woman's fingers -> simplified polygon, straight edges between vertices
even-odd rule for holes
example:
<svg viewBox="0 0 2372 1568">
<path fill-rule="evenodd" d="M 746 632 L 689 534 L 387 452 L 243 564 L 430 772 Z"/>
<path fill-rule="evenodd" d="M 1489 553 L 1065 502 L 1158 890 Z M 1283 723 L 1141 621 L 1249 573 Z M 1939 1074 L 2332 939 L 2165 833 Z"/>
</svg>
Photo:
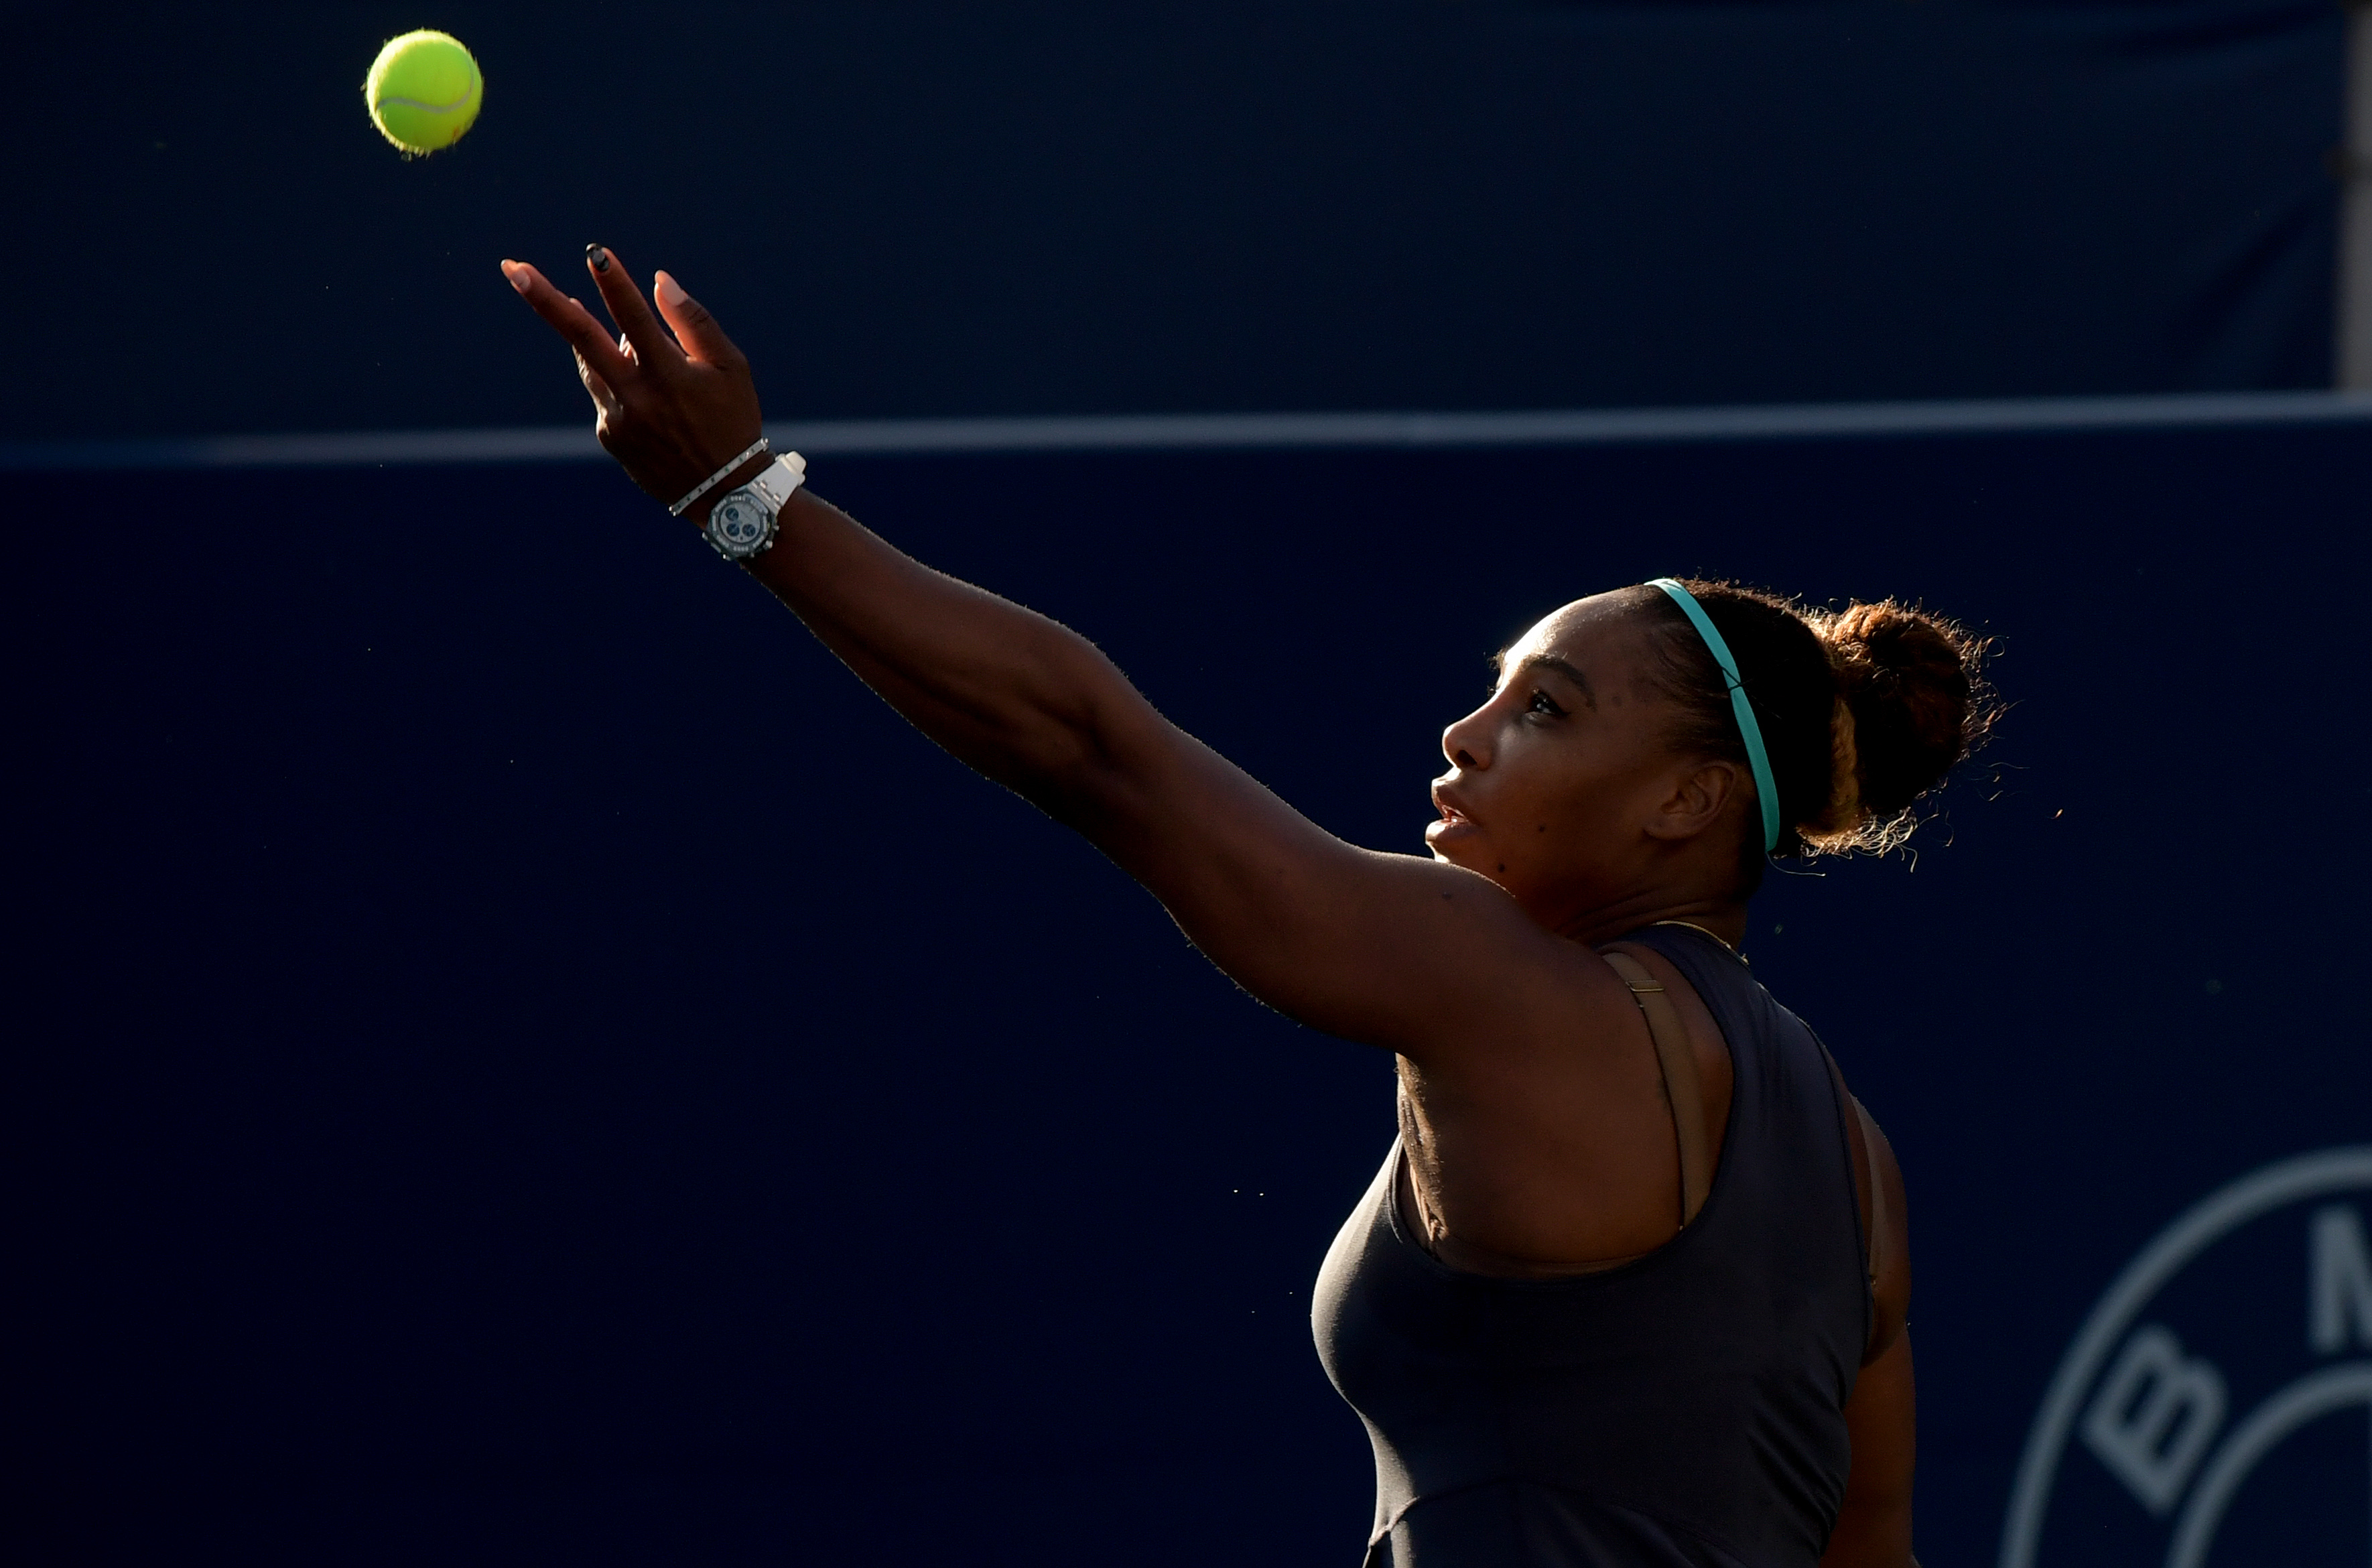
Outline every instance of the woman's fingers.
<svg viewBox="0 0 2372 1568">
<path fill-rule="evenodd" d="M 606 379 L 591 366 L 581 352 L 575 355 L 580 378 L 605 421 L 613 424 L 623 416 L 623 406 Z"/>
<path fill-rule="evenodd" d="M 657 366 L 683 361 L 682 352 L 664 328 L 613 253 L 597 244 L 587 247 L 587 267 L 611 316 L 644 366 Z"/>
<path fill-rule="evenodd" d="M 654 293 L 659 310 L 692 360 L 706 365 L 738 368 L 747 362 L 706 309 L 701 306 L 664 270 L 656 273 Z"/>
<path fill-rule="evenodd" d="M 595 370 L 614 385 L 632 373 L 634 367 L 620 352 L 607 331 L 580 303 L 560 293 L 532 265 L 506 260 L 502 267 L 506 279 L 538 314 Z"/>
<path fill-rule="evenodd" d="M 668 278 L 670 317 L 698 356 L 691 359 L 631 282 L 617 259 L 597 246 L 588 251 L 588 267 L 623 335 L 616 338 L 581 305 L 563 294 L 531 266 L 506 261 L 506 278 L 576 351 L 580 378 L 599 412 L 597 428 L 603 446 L 647 493 L 671 502 L 750 443 L 762 428 L 761 411 L 746 362 L 702 310 Z"/>
</svg>

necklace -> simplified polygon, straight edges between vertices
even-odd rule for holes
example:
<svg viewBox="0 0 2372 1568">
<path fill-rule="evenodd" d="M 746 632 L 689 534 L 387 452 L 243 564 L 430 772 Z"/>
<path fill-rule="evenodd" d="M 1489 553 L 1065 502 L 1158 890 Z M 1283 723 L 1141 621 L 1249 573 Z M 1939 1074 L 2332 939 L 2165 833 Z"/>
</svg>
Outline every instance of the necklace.
<svg viewBox="0 0 2372 1568">
<path fill-rule="evenodd" d="M 1692 922 L 1672 919 L 1668 919 L 1650 923 L 1655 925 L 1679 926 L 1695 931 L 1715 941 L 1729 953 L 1744 961 L 1743 956 L 1737 947 L 1706 928 Z"/>
</svg>

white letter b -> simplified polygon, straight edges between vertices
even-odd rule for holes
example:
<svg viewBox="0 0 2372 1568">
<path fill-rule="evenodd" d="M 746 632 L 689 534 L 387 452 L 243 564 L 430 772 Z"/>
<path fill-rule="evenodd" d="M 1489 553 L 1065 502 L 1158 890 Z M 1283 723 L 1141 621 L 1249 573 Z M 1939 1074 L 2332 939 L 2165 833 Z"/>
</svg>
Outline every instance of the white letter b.
<svg viewBox="0 0 2372 1568">
<path fill-rule="evenodd" d="M 2219 1372 L 2204 1359 L 2185 1360 L 2178 1339 L 2164 1327 L 2150 1324 L 2133 1334 L 2086 1414 L 2081 1432 L 2087 1446 L 2156 1515 L 2169 1510 L 2219 1426 L 2226 1409 L 2226 1389 Z"/>
</svg>

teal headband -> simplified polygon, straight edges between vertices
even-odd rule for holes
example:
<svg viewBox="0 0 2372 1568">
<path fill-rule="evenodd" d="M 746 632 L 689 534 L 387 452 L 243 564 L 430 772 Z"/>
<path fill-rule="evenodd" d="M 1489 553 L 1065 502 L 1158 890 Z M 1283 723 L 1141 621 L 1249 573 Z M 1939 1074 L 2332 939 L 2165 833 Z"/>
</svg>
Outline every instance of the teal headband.
<svg viewBox="0 0 2372 1568">
<path fill-rule="evenodd" d="M 1732 706 L 1750 765 L 1762 815 L 1766 854 L 1775 849 L 1781 838 L 1782 827 L 1776 787 L 1759 726 L 1744 689 L 1736 661 L 1727 645 L 1699 602 L 1680 582 L 1669 578 L 1657 578 L 1645 585 L 1664 591 L 1684 612 L 1722 669 Z"/>
</svg>

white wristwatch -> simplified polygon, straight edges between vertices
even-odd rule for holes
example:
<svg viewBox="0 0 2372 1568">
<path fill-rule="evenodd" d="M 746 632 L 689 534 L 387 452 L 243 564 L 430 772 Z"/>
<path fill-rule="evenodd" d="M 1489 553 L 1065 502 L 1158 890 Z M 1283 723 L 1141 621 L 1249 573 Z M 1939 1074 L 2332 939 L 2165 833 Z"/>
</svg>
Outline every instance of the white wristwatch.
<svg viewBox="0 0 2372 1568">
<path fill-rule="evenodd" d="M 724 495 L 715 504 L 705 522 L 704 535 L 719 554 L 730 561 L 744 562 L 764 552 L 777 538 L 779 513 L 804 481 L 805 461 L 798 453 L 779 454 L 773 462 L 751 480 Z"/>
</svg>

